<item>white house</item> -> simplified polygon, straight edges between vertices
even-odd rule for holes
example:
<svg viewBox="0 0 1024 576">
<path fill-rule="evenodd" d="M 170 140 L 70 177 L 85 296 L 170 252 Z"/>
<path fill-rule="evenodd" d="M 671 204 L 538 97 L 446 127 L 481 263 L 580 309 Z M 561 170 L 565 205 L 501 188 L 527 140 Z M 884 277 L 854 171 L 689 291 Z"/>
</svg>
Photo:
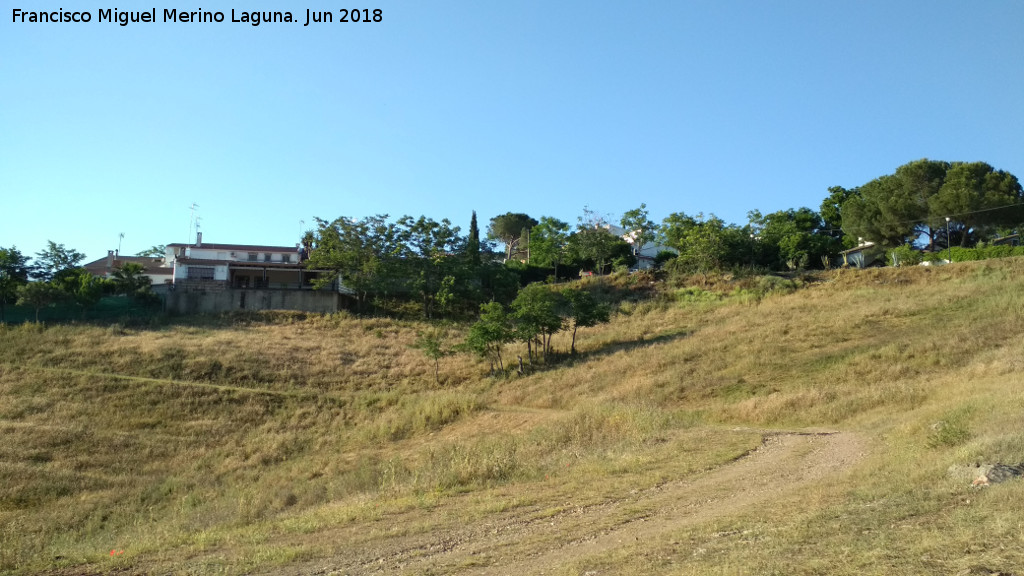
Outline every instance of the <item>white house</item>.
<svg viewBox="0 0 1024 576">
<path fill-rule="evenodd" d="M 312 287 L 312 282 L 319 272 L 307 270 L 304 264 L 306 257 L 304 250 L 300 245 L 290 246 L 276 246 L 203 243 L 201 233 L 194 244 L 173 243 L 166 246 L 165 260 L 173 269 L 173 283 L 177 284 L 183 281 L 212 281 L 233 288 L 307 289 Z"/>
<path fill-rule="evenodd" d="M 628 231 L 621 227 L 605 223 L 604 228 L 633 246 L 634 254 L 637 259 L 637 269 L 648 269 L 654 267 L 657 254 L 663 251 L 678 252 L 674 248 L 653 242 L 648 242 L 638 247 L 637 244 L 637 237 L 640 231 Z"/>
</svg>

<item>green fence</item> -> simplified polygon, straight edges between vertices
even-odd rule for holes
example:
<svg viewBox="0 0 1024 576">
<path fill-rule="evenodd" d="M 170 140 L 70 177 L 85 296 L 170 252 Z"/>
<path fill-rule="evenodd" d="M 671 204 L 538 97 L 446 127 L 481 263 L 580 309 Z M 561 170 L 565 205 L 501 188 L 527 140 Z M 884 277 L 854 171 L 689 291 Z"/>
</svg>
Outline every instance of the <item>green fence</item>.
<svg viewBox="0 0 1024 576">
<path fill-rule="evenodd" d="M 57 304 L 41 308 L 38 312 L 38 321 L 43 322 L 100 321 L 106 320 L 115 321 L 130 319 L 145 319 L 163 315 L 163 301 L 149 304 L 138 303 L 126 297 L 115 296 L 102 298 L 95 306 L 85 308 L 71 304 Z M 36 321 L 36 310 L 31 307 L 6 305 L 2 321 L 12 324 Z"/>
</svg>

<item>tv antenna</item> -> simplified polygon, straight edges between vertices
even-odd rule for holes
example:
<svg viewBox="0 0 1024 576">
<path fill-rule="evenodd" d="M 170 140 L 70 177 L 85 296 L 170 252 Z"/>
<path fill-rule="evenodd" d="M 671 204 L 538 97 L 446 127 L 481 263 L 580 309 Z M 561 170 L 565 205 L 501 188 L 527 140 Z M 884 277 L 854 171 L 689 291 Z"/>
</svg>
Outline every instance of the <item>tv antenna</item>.
<svg viewBox="0 0 1024 576">
<path fill-rule="evenodd" d="M 188 234 L 187 239 L 187 244 L 192 244 L 192 233 L 194 228 L 198 230 L 198 225 L 199 217 L 196 216 L 196 211 L 199 207 L 198 203 L 193 202 L 189 208 L 190 210 L 190 222 Z"/>
</svg>

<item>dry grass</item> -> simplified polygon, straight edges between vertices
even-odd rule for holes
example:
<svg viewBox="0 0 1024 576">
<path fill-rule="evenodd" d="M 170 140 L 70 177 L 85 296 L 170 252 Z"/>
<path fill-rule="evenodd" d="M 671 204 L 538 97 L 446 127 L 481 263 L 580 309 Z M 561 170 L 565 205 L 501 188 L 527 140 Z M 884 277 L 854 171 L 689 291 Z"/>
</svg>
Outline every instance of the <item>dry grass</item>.
<svg viewBox="0 0 1024 576">
<path fill-rule="evenodd" d="M 1024 462 L 1024 438 L 1020 418 L 1024 394 L 1024 263 L 1010 259 L 927 269 L 840 271 L 821 276 L 793 294 L 707 283 L 715 298 L 693 291 L 625 304 L 611 325 L 581 330 L 577 343 L 582 355 L 520 377 L 488 378 L 482 364 L 462 354 L 441 360 L 441 386 L 434 383 L 432 365 L 411 345 L 421 324 L 378 319 L 275 313 L 155 327 L 36 326 L 0 327 L 0 573 L 99 571 L 236 573 L 313 565 L 361 544 L 419 538 L 504 517 L 533 522 L 564 514 L 566 503 L 585 508 L 619 500 L 641 488 L 696 475 L 733 460 L 760 443 L 762 428 L 829 428 L 860 432 L 872 447 L 857 467 L 774 504 L 687 526 L 562 566 L 556 573 L 679 574 L 904 574 L 1016 572 L 1024 565 L 1024 522 L 1015 511 L 1024 483 L 1010 483 L 975 492 L 946 472 L 949 466 L 979 461 Z M 545 544 L 541 533 L 504 550 L 518 555 Z M 650 512 L 626 506 L 617 522 Z"/>
</svg>

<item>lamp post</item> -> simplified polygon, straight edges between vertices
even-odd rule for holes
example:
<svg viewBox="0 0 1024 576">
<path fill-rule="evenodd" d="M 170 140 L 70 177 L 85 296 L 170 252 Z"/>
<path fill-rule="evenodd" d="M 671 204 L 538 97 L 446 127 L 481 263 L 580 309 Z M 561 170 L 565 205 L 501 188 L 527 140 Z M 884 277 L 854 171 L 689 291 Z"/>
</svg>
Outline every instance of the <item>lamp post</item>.
<svg viewBox="0 0 1024 576">
<path fill-rule="evenodd" d="M 753 270 L 755 263 L 755 243 L 754 245 L 755 236 L 752 232 L 750 235 L 751 257 L 751 267 Z"/>
<path fill-rule="evenodd" d="M 947 232 L 947 249 L 948 257 L 947 259 L 950 264 L 951 262 L 951 241 L 950 237 L 949 228 L 950 217 L 945 217 Z"/>
</svg>

